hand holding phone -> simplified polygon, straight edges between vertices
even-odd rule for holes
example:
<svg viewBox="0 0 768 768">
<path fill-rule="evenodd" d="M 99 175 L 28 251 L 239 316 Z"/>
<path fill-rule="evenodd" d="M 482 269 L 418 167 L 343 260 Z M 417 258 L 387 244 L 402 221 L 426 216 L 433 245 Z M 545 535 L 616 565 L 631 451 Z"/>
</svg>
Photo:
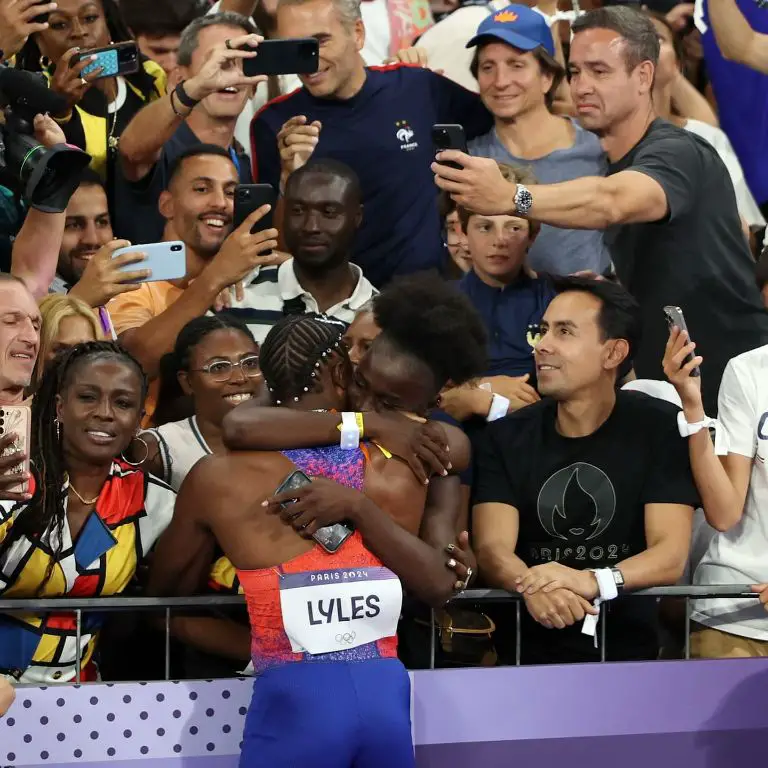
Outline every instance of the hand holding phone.
<svg viewBox="0 0 768 768">
<path fill-rule="evenodd" d="M 319 528 L 312 534 L 312 538 L 329 553 L 335 553 L 353 533 L 352 529 L 343 523 L 335 523 L 330 525 Z M 300 470 L 294 470 L 276 490 L 274 495 L 278 496 L 313 484 L 310 478 Z M 281 510 L 289 510 L 297 500 L 280 502 Z M 287 523 L 290 519 L 283 518 Z"/>
<path fill-rule="evenodd" d="M 289 38 L 265 40 L 257 45 L 255 57 L 243 60 L 243 71 L 246 76 L 296 74 L 312 74 L 317 72 L 319 67 L 319 41 L 314 38 Z"/>
<path fill-rule="evenodd" d="M 700 364 L 703 358 L 694 356 L 695 345 L 691 340 L 681 307 L 665 306 L 664 312 L 670 331 L 670 336 L 665 352 L 663 366 L 667 377 L 678 389 L 687 383 L 683 380 L 690 378 L 697 379 L 701 376 Z M 700 390 L 702 384 L 697 380 L 695 389 Z M 676 327 L 680 331 L 676 337 L 673 331 Z"/>
<path fill-rule="evenodd" d="M 3 0 L 0 4 L 0 48 L 6 61 L 19 52 L 30 36 L 36 33 L 43 32 L 47 29 L 48 14 L 56 8 L 56 4 L 45 2 L 10 2 Z"/>
<path fill-rule="evenodd" d="M 432 138 L 436 151 L 451 149 L 460 151 L 469 155 L 466 138 L 463 126 L 456 124 L 435 124 L 432 128 Z M 453 161 L 442 161 L 442 164 L 458 170 L 462 170 L 462 166 Z"/>
<path fill-rule="evenodd" d="M 127 41 L 99 48 L 81 50 L 70 59 L 70 67 L 86 60 L 86 65 L 80 69 L 80 75 L 84 77 L 93 73 L 96 79 L 128 75 L 137 72 L 140 65 L 139 51 L 136 41 Z"/>
<path fill-rule="evenodd" d="M 129 254 L 143 257 L 141 261 L 143 269 L 149 272 L 148 276 L 135 278 L 129 282 L 136 283 L 175 280 L 183 278 L 186 274 L 186 250 L 185 245 L 181 240 L 148 244 L 130 245 L 115 249 L 112 253 L 113 260 Z M 118 269 L 123 272 L 128 272 L 132 270 L 132 265 L 139 259 L 123 259 Z"/>
<path fill-rule="evenodd" d="M 31 409 L 28 405 L 0 406 L 0 499 L 17 501 L 29 499 L 28 486 L 30 474 L 29 452 L 31 428 Z"/>
<path fill-rule="evenodd" d="M 248 217 L 263 205 L 269 205 L 270 209 L 258 222 L 250 232 L 254 234 L 259 231 L 272 228 L 274 211 L 277 200 L 276 190 L 269 184 L 245 184 L 236 186 L 235 193 L 233 230 L 239 228 Z"/>
<path fill-rule="evenodd" d="M 258 34 L 235 36 L 214 47 L 198 72 L 184 83 L 184 90 L 191 99 L 198 101 L 213 93 L 228 89 L 239 89 L 254 87 L 267 79 L 262 76 L 250 77 L 243 72 L 244 62 L 257 56 L 257 50 L 264 39 Z"/>
</svg>

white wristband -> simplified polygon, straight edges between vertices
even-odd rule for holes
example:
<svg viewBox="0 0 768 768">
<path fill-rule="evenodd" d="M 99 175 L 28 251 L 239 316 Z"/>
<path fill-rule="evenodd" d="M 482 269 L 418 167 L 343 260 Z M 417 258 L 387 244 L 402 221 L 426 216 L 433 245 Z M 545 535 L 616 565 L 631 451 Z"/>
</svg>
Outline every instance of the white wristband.
<svg viewBox="0 0 768 768">
<path fill-rule="evenodd" d="M 706 417 L 701 421 L 693 423 L 688 423 L 682 410 L 677 414 L 678 430 L 681 437 L 686 438 L 696 434 L 703 429 L 713 429 L 715 434 L 714 448 L 716 455 L 720 456 L 727 455 L 728 451 L 728 444 L 726 436 L 718 420 L 713 418 Z"/>
<path fill-rule="evenodd" d="M 510 405 L 510 400 L 504 396 L 493 393 L 491 404 L 486 420 L 487 422 L 491 422 L 503 417 L 506 416 Z"/>
<path fill-rule="evenodd" d="M 340 448 L 346 450 L 352 450 L 359 448 L 360 432 L 354 412 L 342 412 L 342 418 L 340 444 Z"/>
<path fill-rule="evenodd" d="M 615 599 L 618 595 L 618 588 L 613 573 L 610 568 L 604 568 L 600 569 L 592 569 L 598 584 L 599 597 L 594 600 L 593 605 L 598 611 L 597 615 L 588 614 L 585 616 L 581 632 L 595 638 L 595 647 L 597 647 L 597 642 L 596 631 L 599 618 L 600 608 L 601 603 Z"/>
</svg>

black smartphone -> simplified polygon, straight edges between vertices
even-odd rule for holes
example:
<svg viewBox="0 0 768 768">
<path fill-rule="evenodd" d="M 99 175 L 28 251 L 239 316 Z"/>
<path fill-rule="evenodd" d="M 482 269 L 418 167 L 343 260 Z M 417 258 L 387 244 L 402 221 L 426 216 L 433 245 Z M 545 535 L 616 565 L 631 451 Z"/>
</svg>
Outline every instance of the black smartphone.
<svg viewBox="0 0 768 768">
<path fill-rule="evenodd" d="M 329 553 L 335 553 L 352 534 L 353 530 L 342 522 L 318 529 L 312 538 Z M 312 483 L 311 479 L 300 470 L 294 470 L 276 490 L 274 494 L 278 494 L 303 487 Z M 281 505 L 284 509 L 288 507 L 294 502 L 286 502 Z"/>
<path fill-rule="evenodd" d="M 233 227 L 238 228 L 245 220 L 249 216 L 260 207 L 266 204 L 271 205 L 271 210 L 250 229 L 252 234 L 273 227 L 274 214 L 277 198 L 274 188 L 269 184 L 246 184 L 236 186 L 235 193 Z"/>
<path fill-rule="evenodd" d="M 103 69 L 97 79 L 133 74 L 138 71 L 140 63 L 138 46 L 135 41 L 127 41 L 100 48 L 90 49 L 81 51 L 70 59 L 70 67 L 91 56 L 96 56 L 95 60 L 90 63 L 81 70 L 82 77 L 99 68 Z"/>
<path fill-rule="evenodd" d="M 449 149 L 457 150 L 462 152 L 468 154 L 468 150 L 466 138 L 463 126 L 458 124 L 435 124 L 432 128 L 432 141 L 437 151 Z M 443 164 L 456 169 L 461 169 L 460 165 L 451 161 L 444 161 Z"/>
<path fill-rule="evenodd" d="M 319 44 L 316 38 L 290 38 L 284 39 L 265 40 L 256 47 L 257 56 L 243 60 L 243 70 L 245 75 L 249 77 L 261 75 L 306 74 L 317 73 L 319 66 Z"/>
<path fill-rule="evenodd" d="M 690 334 L 688 330 L 686 322 L 681 308 L 676 306 L 664 306 L 663 310 L 670 330 L 674 325 L 682 331 L 686 332 L 690 343 L 691 339 Z M 697 365 L 690 373 L 691 378 L 700 376 L 700 370 Z M 695 356 L 691 353 L 683 360 L 682 367 L 690 362 Z"/>
</svg>

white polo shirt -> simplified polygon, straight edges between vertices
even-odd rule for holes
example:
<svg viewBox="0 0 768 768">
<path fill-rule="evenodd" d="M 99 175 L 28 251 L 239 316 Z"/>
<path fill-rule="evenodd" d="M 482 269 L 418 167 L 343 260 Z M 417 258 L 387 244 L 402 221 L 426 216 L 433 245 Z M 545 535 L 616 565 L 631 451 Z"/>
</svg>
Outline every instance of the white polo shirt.
<svg viewBox="0 0 768 768">
<path fill-rule="evenodd" d="M 719 392 L 718 419 L 727 436 L 730 453 L 742 455 L 752 460 L 751 475 L 742 520 L 728 532 L 715 534 L 694 575 L 696 585 L 751 584 L 768 582 L 768 344 L 733 358 L 726 367 Z M 744 599 L 695 600 L 692 617 L 695 621 L 721 631 L 754 639 L 768 641 L 768 614 L 757 599 Z"/>
<path fill-rule="evenodd" d="M 292 257 L 277 267 L 256 268 L 244 282 L 244 297 L 242 301 L 235 301 L 232 307 L 221 311 L 246 322 L 259 345 L 263 342 L 272 326 L 287 314 L 297 313 L 294 307 L 303 305 L 303 312 L 319 314 L 320 310 L 314 297 L 302 288 L 296 277 Z M 349 264 L 357 277 L 355 288 L 348 298 L 327 309 L 324 313 L 349 324 L 353 321 L 357 312 L 376 295 L 377 291 L 364 275 L 357 265 Z"/>
</svg>

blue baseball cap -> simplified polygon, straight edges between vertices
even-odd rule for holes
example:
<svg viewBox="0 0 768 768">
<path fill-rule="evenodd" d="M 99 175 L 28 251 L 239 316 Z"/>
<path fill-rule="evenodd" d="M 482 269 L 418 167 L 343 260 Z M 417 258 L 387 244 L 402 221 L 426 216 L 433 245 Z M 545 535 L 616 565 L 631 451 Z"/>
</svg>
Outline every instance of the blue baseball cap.
<svg viewBox="0 0 768 768">
<path fill-rule="evenodd" d="M 474 47 L 484 42 L 490 42 L 495 39 L 524 51 L 531 51 L 539 47 L 543 48 L 550 56 L 555 57 L 555 52 L 553 36 L 548 24 L 543 15 L 527 6 L 516 4 L 511 4 L 487 17 L 479 26 L 475 36 L 466 44 L 467 48 Z"/>
</svg>

